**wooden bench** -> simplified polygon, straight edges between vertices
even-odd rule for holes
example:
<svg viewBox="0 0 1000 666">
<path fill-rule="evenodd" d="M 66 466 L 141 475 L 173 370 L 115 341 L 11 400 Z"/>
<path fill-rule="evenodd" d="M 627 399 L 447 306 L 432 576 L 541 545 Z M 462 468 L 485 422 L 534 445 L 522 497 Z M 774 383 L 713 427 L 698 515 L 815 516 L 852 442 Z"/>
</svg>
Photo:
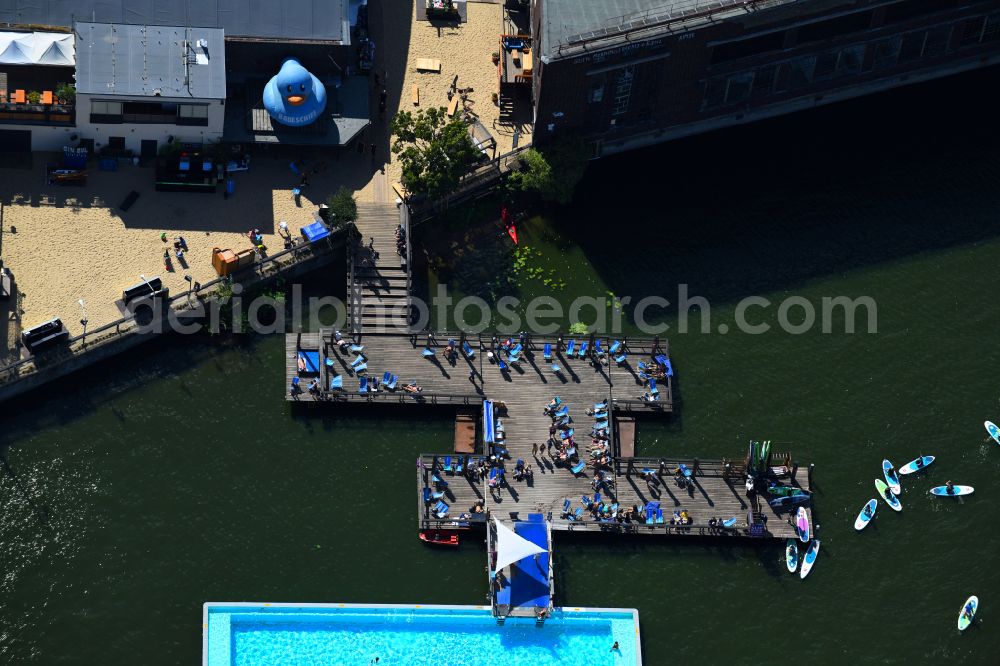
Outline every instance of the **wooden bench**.
<svg viewBox="0 0 1000 666">
<path fill-rule="evenodd" d="M 460 100 L 460 95 L 454 93 L 449 103 L 447 110 L 447 116 L 453 116 L 456 114 Z"/>
<path fill-rule="evenodd" d="M 412 101 L 414 106 L 418 106 L 420 102 L 419 87 L 415 83 L 412 87 Z"/>
<path fill-rule="evenodd" d="M 421 71 L 439 73 L 441 72 L 441 64 L 440 60 L 427 58 L 416 58 L 416 70 Z"/>
</svg>

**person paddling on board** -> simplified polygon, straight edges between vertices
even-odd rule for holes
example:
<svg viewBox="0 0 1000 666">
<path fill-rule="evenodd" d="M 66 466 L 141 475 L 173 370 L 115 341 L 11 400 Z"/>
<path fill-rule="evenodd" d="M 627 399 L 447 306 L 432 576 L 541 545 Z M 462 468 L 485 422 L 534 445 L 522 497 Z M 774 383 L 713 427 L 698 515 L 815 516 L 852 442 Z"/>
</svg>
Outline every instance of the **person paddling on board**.
<svg viewBox="0 0 1000 666">
<path fill-rule="evenodd" d="M 962 613 L 962 617 L 967 619 L 971 621 L 973 617 L 974 608 L 971 602 L 964 607 Z"/>
<path fill-rule="evenodd" d="M 894 499 L 894 495 L 892 494 L 890 489 L 887 486 L 883 492 L 883 495 L 887 502 L 892 503 Z"/>
<path fill-rule="evenodd" d="M 923 456 L 921 453 L 915 463 L 916 464 L 916 468 L 919 469 L 923 468 L 924 464 Z"/>
<path fill-rule="evenodd" d="M 949 495 L 955 494 L 954 485 L 950 480 L 945 483 L 946 489 L 946 493 Z"/>
<path fill-rule="evenodd" d="M 863 514 L 867 517 L 870 518 L 872 514 L 872 513 L 870 505 L 866 504 L 863 510 Z"/>
</svg>

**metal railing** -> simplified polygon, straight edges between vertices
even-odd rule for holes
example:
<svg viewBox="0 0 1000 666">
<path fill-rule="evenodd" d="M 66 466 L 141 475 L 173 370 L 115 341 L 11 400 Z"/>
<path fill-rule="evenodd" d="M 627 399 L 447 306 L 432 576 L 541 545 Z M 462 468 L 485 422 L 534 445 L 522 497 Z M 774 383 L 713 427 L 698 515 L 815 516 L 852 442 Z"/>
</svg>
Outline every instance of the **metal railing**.
<svg viewBox="0 0 1000 666">
<path fill-rule="evenodd" d="M 469 200 L 475 197 L 478 193 L 497 182 L 514 168 L 519 161 L 523 153 L 531 148 L 529 143 L 499 156 L 488 163 L 478 167 L 464 176 L 455 191 L 440 200 L 433 202 L 425 202 L 411 207 L 411 224 L 415 225 L 423 223 L 452 206 Z"/>
<path fill-rule="evenodd" d="M 141 328 L 134 312 L 117 320 L 70 338 L 61 350 L 53 350 L 45 353 L 45 368 L 52 367 L 136 331 Z M 242 271 L 244 279 L 241 284 L 248 285 L 262 282 L 278 276 L 281 271 L 331 252 L 334 246 L 330 237 L 321 248 L 311 244 L 298 244 L 258 260 L 252 267 L 248 267 Z M 218 286 L 230 278 L 220 277 L 199 286 L 198 290 L 191 289 L 161 300 L 164 306 L 179 312 L 193 309 L 201 302 L 200 298 L 211 298 Z M 22 379 L 38 371 L 34 355 L 0 367 L 0 386 Z"/>
</svg>

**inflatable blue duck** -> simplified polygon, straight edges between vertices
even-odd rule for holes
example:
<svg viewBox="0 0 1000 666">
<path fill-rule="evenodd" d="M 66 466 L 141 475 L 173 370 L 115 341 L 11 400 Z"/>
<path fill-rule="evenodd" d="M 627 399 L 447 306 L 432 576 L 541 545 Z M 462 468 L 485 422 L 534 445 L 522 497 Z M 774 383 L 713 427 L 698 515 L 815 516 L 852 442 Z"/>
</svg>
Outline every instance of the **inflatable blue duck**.
<svg viewBox="0 0 1000 666">
<path fill-rule="evenodd" d="M 263 96 L 264 107 L 276 122 L 289 126 L 303 126 L 314 122 L 325 109 L 327 101 L 326 91 L 324 86 L 317 77 L 304 68 L 296 58 L 287 58 L 283 63 L 278 73 L 266 85 Z"/>
</svg>

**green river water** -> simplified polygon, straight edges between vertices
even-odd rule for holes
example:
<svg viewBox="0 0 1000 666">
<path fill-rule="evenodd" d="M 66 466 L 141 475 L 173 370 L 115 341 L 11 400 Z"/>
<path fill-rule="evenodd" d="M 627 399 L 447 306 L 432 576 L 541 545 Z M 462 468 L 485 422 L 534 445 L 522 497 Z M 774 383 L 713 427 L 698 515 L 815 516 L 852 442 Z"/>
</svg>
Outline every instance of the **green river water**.
<svg viewBox="0 0 1000 666">
<path fill-rule="evenodd" d="M 673 301 L 680 282 L 711 301 L 712 330 L 732 322 L 735 304 L 744 297 L 870 296 L 877 302 L 877 334 L 805 333 L 668 334 L 677 375 L 678 413 L 671 419 L 640 424 L 639 453 L 740 457 L 749 437 L 787 442 L 798 460 L 815 462 L 815 516 L 823 546 L 811 576 L 803 582 L 784 571 L 782 546 L 557 534 L 555 548 L 557 604 L 639 608 L 646 664 L 698 663 L 995 663 L 1000 646 L 1000 525 L 995 508 L 1000 448 L 986 437 L 983 419 L 1000 420 L 998 332 L 1000 328 L 1000 146 L 992 97 L 1000 72 L 988 71 L 651 149 L 594 164 L 571 207 L 524 224 L 522 238 L 566 284 L 555 296 L 661 294 Z M 0 441 L 7 463 L 0 484 L 0 664 L 196 664 L 201 656 L 201 604 L 208 600 L 478 604 L 485 602 L 484 547 L 471 541 L 452 553 L 424 548 L 415 535 L 414 459 L 420 451 L 447 451 L 453 434 L 449 413 L 355 407 L 335 410 L 283 402 L 283 340 L 278 336 L 237 341 L 201 337 L 161 340 L 23 399 L 0 405 Z M 921 453 L 939 456 L 924 478 L 905 477 L 900 515 L 881 507 L 872 527 L 859 534 L 851 526 L 887 456 L 899 466 Z M 972 497 L 954 501 L 932 500 L 926 489 L 949 479 L 977 487 Z M 982 600 L 977 623 L 962 636 L 955 629 L 960 605 L 972 593 Z M 343 292 L 341 273 L 309 281 L 310 293 Z M 752 319 L 775 323 L 774 313 L 757 309 Z M 545 291 L 529 280 L 525 295 Z"/>
</svg>

